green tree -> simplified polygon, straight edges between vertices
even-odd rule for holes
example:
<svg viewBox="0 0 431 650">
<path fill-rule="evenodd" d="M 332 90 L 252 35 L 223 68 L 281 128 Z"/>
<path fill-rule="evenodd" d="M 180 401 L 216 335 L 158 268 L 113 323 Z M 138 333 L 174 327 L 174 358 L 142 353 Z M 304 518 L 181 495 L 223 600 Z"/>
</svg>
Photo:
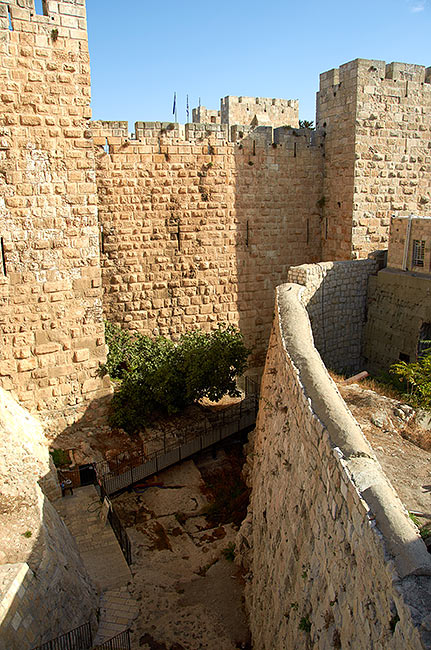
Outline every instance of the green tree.
<svg viewBox="0 0 431 650">
<path fill-rule="evenodd" d="M 216 401 L 226 394 L 234 396 L 239 394 L 236 385 L 236 377 L 244 372 L 249 351 L 245 347 L 241 333 L 233 326 L 221 327 L 209 333 L 195 331 L 183 335 L 177 344 L 163 337 L 152 339 L 143 335 L 131 335 L 116 325 L 106 324 L 106 337 L 109 350 L 107 362 L 102 371 L 121 381 L 112 401 L 111 423 L 130 432 L 136 431 L 157 413 L 172 414 L 205 397 Z"/>
<path fill-rule="evenodd" d="M 299 120 L 299 128 L 315 129 L 314 128 L 314 121 L 303 120 Z"/>
<path fill-rule="evenodd" d="M 397 377 L 399 384 L 409 401 L 415 405 L 430 409 L 431 407 L 431 347 L 424 351 L 417 361 L 409 363 L 402 361 L 396 363 L 391 366 L 390 372 Z"/>
</svg>

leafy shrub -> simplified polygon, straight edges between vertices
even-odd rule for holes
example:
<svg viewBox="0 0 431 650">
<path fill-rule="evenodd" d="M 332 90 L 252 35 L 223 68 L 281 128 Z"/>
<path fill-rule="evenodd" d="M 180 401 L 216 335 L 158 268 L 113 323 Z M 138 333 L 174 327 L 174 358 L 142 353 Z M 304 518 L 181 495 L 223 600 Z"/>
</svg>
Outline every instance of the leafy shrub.
<svg viewBox="0 0 431 650">
<path fill-rule="evenodd" d="M 196 331 L 183 335 L 177 344 L 163 337 L 152 339 L 143 335 L 133 335 L 123 331 L 118 325 L 106 324 L 106 338 L 109 350 L 107 362 L 103 369 L 113 378 L 120 379 L 121 383 L 113 398 L 111 423 L 132 433 L 140 428 L 155 412 L 173 414 L 204 397 L 216 401 L 226 394 L 237 397 L 236 377 L 244 372 L 249 351 L 245 347 L 241 333 L 232 326 L 221 327 L 210 333 Z"/>
<path fill-rule="evenodd" d="M 431 348 L 427 348 L 417 361 L 408 363 L 403 361 L 397 362 L 391 366 L 390 372 L 395 375 L 404 394 L 408 401 L 417 406 L 429 409 L 431 408 Z"/>
<path fill-rule="evenodd" d="M 60 449 L 54 449 L 49 452 L 56 467 L 60 467 L 70 465 L 71 461 L 68 452 L 64 450 Z"/>
<path fill-rule="evenodd" d="M 311 624 L 312 626 L 308 613 L 307 615 L 302 617 L 300 620 L 299 625 L 299 629 L 304 631 L 308 633 L 311 631 Z"/>
<path fill-rule="evenodd" d="M 222 550 L 223 555 L 227 561 L 234 562 L 235 558 L 235 544 L 234 542 L 230 542 L 227 547 Z"/>
</svg>

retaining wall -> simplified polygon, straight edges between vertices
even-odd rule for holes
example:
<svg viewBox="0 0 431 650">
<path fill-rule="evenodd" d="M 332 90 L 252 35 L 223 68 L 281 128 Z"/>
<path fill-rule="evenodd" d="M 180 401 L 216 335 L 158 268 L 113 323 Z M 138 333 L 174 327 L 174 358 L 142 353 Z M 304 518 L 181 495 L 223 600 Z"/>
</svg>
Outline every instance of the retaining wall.
<svg viewBox="0 0 431 650">
<path fill-rule="evenodd" d="M 384 269 L 375 276 L 370 278 L 368 293 L 368 315 L 367 322 L 364 328 L 364 354 L 367 360 L 367 366 L 373 373 L 388 372 L 390 365 L 408 356 L 411 362 L 416 361 L 421 327 L 424 323 L 431 323 L 431 276 L 392 269 Z"/>
<path fill-rule="evenodd" d="M 344 403 L 314 347 L 308 316 L 300 298 L 303 288 L 290 283 L 278 288 L 273 326 L 262 384 L 257 426 L 250 445 L 248 471 L 252 489 L 250 508 L 237 542 L 247 574 L 246 599 L 254 646 L 262 650 L 349 648 L 366 650 L 370 648 L 408 650 L 431 647 L 431 634 L 428 621 L 431 602 L 431 560 L 417 530 L 385 476 L 371 448 Z"/>
<path fill-rule="evenodd" d="M 98 596 L 84 567 L 74 540 L 47 496 L 53 499 L 59 498 L 60 492 L 55 469 L 50 463 L 47 444 L 41 423 L 18 405 L 8 393 L 0 388 L 0 647 L 9 650 L 28 650 L 90 621 L 95 625 Z"/>
<path fill-rule="evenodd" d="M 362 333 L 366 315 L 368 278 L 377 272 L 378 264 L 374 259 L 333 262 L 312 263 L 290 268 L 287 280 L 305 286 L 302 297 L 310 319 L 315 346 L 319 352 L 326 366 L 340 373 L 352 374 L 363 369 L 364 360 L 362 356 Z"/>
</svg>

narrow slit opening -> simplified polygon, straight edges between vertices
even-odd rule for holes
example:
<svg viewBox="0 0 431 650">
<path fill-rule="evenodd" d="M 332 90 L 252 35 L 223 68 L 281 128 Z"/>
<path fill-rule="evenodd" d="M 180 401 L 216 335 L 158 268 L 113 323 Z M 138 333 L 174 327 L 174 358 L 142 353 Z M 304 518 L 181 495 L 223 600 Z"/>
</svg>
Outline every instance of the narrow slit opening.
<svg viewBox="0 0 431 650">
<path fill-rule="evenodd" d="M 8 10 L 8 21 L 9 21 L 8 25 L 9 31 L 14 31 L 12 20 L 11 11 L 9 4 L 7 8 Z"/>
<path fill-rule="evenodd" d="M 1 256 L 2 260 L 2 268 L 3 274 L 5 277 L 7 276 L 6 263 L 4 245 L 4 239 L 2 236 L 0 239 Z"/>
</svg>

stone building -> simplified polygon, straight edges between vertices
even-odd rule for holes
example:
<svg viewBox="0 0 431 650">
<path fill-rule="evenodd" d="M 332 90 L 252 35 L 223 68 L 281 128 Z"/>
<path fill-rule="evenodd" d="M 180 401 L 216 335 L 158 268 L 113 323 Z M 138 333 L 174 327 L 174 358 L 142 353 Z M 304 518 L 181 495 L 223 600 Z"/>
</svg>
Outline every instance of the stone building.
<svg viewBox="0 0 431 650">
<path fill-rule="evenodd" d="M 299 127 L 298 117 L 299 105 L 297 100 L 276 99 L 274 98 L 226 96 L 220 100 L 220 111 L 210 110 L 203 106 L 193 109 L 192 118 L 194 123 L 221 123 L 229 126 L 238 125 L 257 127 L 258 126 L 268 126 L 277 127 L 282 126 Z"/>
<path fill-rule="evenodd" d="M 368 366 L 372 371 L 379 372 L 387 370 L 391 364 L 400 360 L 409 362 L 416 360 L 423 350 L 430 346 L 431 336 L 431 217 L 406 216 L 392 218 L 391 223 L 387 267 L 374 276 L 370 277 L 368 293 L 368 314 L 364 332 L 364 352 Z"/>
</svg>

